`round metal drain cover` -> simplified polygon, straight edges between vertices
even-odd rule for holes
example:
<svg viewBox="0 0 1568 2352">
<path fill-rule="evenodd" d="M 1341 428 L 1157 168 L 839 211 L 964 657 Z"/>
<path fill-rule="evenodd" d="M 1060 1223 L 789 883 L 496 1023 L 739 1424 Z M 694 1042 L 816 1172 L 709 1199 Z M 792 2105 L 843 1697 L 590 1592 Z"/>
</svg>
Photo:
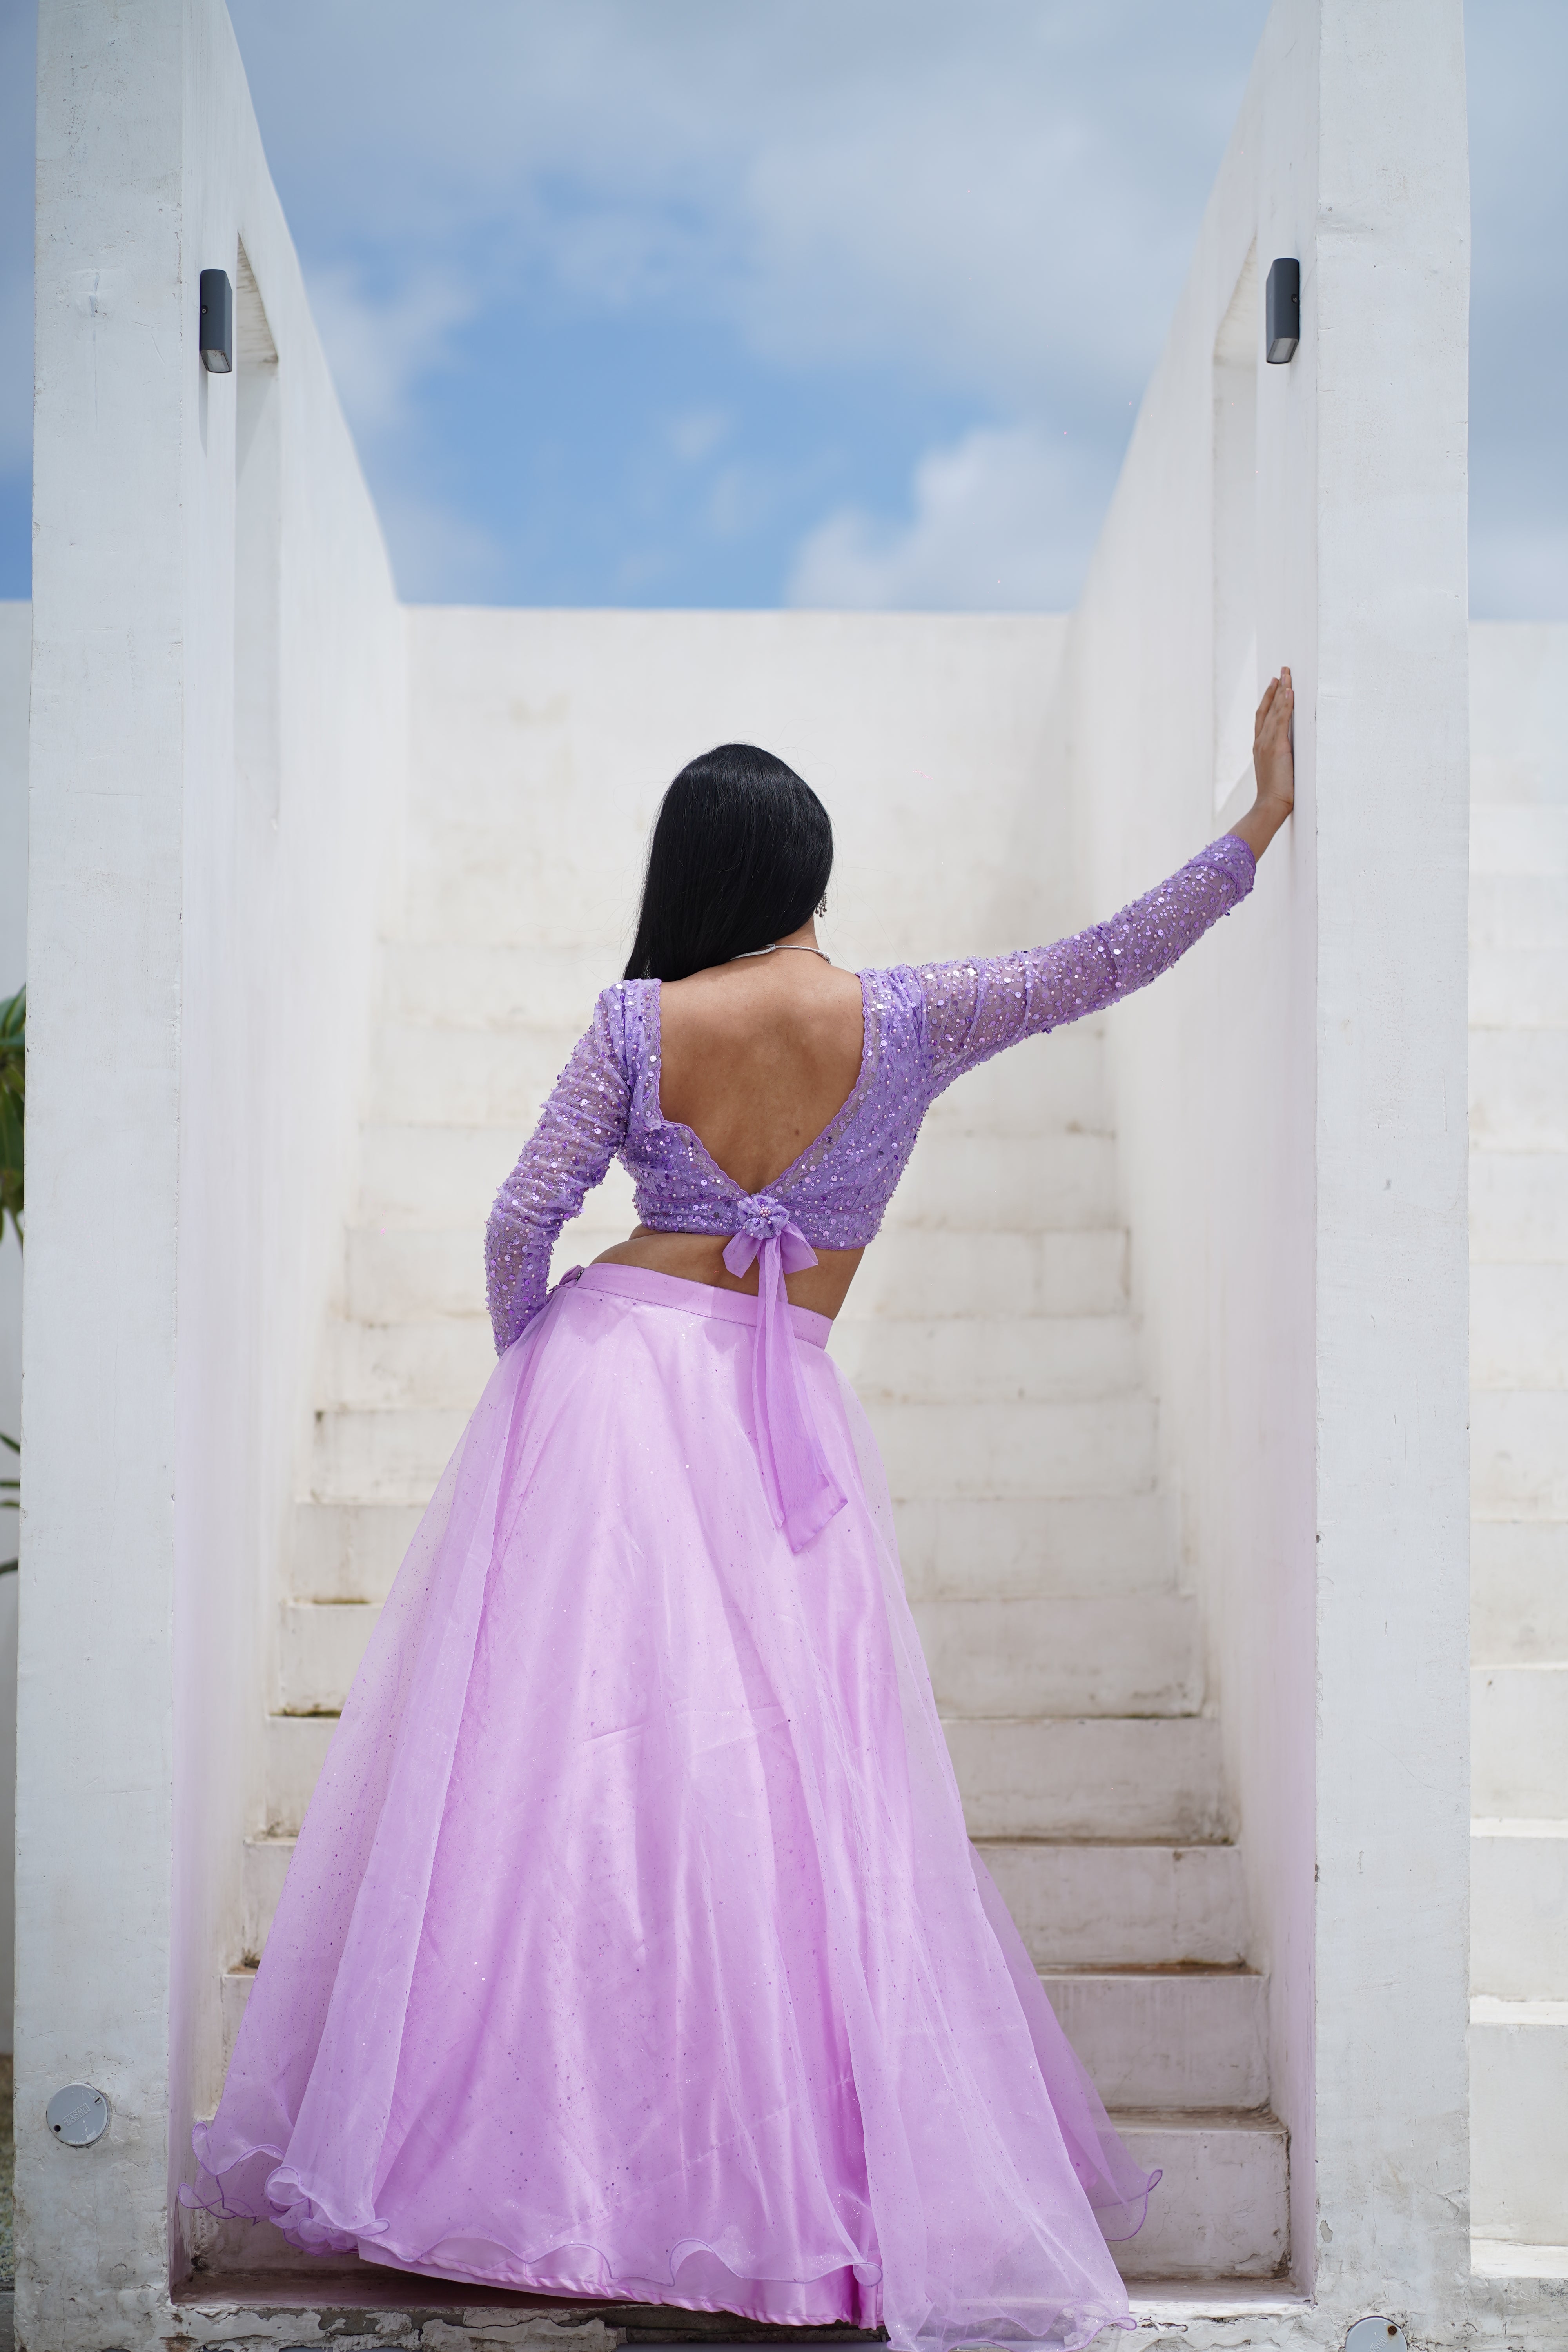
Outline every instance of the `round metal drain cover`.
<svg viewBox="0 0 1568 2352">
<path fill-rule="evenodd" d="M 101 2093 L 87 2085 L 72 2084 L 57 2091 L 46 2109 L 46 2120 L 52 2133 L 66 2145 L 78 2147 L 90 2146 L 102 2137 L 109 2126 L 110 2112 L 109 2102 Z"/>
<path fill-rule="evenodd" d="M 1382 2315 L 1373 2315 L 1362 2318 L 1352 2326 L 1345 2340 L 1344 2352 L 1408 2352 L 1406 2338 L 1402 2329 L 1394 2322 Z"/>
</svg>

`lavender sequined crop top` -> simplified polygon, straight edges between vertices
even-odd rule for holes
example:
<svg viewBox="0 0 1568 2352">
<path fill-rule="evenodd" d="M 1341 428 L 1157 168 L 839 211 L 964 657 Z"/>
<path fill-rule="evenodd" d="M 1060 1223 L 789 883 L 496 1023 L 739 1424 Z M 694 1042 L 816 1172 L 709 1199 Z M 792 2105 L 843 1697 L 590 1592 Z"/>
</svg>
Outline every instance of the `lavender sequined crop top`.
<svg viewBox="0 0 1568 2352">
<path fill-rule="evenodd" d="M 1010 1045 L 1103 1009 L 1159 976 L 1253 887 L 1253 853 L 1236 835 L 1215 840 L 1170 878 L 1106 922 L 1047 947 L 992 958 L 861 972 L 865 1040 L 858 1084 L 823 1132 L 763 1192 L 749 1195 L 717 1166 L 690 1129 L 666 1121 L 659 1111 L 659 982 L 626 981 L 605 989 L 521 1156 L 499 1193 L 486 1234 L 487 1289 L 498 1350 L 505 1351 L 545 1305 L 552 1245 L 617 1154 L 635 1180 L 637 1216 L 650 1229 L 769 1240 L 791 1224 L 811 1244 L 829 1248 L 862 1246 L 874 1239 L 931 1103 L 951 1082 Z"/>
</svg>

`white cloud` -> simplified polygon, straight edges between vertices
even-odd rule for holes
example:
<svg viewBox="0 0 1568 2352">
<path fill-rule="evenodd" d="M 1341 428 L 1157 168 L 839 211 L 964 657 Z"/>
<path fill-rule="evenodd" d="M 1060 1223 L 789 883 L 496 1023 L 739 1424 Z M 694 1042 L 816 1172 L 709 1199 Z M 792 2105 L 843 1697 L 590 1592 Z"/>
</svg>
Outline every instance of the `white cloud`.
<svg viewBox="0 0 1568 2352">
<path fill-rule="evenodd" d="M 493 592 L 504 574 L 504 552 L 483 530 L 450 508 L 409 491 L 394 480 L 374 483 L 375 500 L 400 596 L 407 603 L 483 602 Z"/>
<path fill-rule="evenodd" d="M 1068 462 L 1042 434 L 1021 428 L 976 429 L 951 447 L 928 452 L 917 466 L 912 487 L 912 516 L 893 526 L 852 508 L 835 513 L 812 531 L 799 548 L 787 591 L 791 604 L 828 608 L 1067 609 L 1076 599 L 1085 500 Z"/>
<path fill-rule="evenodd" d="M 422 270 L 380 298 L 367 291 L 360 271 L 342 265 L 314 268 L 308 274 L 310 307 L 337 389 L 356 435 L 364 440 L 399 429 L 411 419 L 411 395 L 419 381 L 450 362 L 450 331 L 471 317 L 477 305 L 473 293 L 455 278 Z"/>
<path fill-rule="evenodd" d="M 778 379 L 889 373 L 960 423 L 967 412 L 1015 421 L 926 457 L 913 488 L 911 520 L 894 529 L 849 507 L 824 520 L 799 549 L 790 592 L 795 600 L 1058 606 L 1070 601 L 1142 384 L 1163 340 L 1206 190 L 1227 133 L 1268 0 L 1215 0 L 1175 10 L 1156 0 L 472 0 L 435 25 L 424 0 L 230 0 L 275 176 L 319 285 L 341 289 L 342 322 L 325 338 L 355 431 L 386 438 L 458 322 L 484 302 L 606 323 L 634 312 L 669 334 L 713 330 Z M 657 432 L 675 469 L 715 468 L 683 520 L 715 545 L 759 542 L 782 506 L 769 451 L 731 444 L 719 425 L 723 382 Z M 620 568 L 658 572 L 663 556 L 626 548 Z"/>
<path fill-rule="evenodd" d="M 731 419 L 721 407 L 697 407 L 685 410 L 668 420 L 665 436 L 668 447 L 683 465 L 696 466 L 712 455 L 730 434 Z"/>
<path fill-rule="evenodd" d="M 384 296 L 369 291 L 360 272 L 345 265 L 311 269 L 307 276 L 311 309 L 340 398 L 371 483 L 400 595 L 409 602 L 476 601 L 499 592 L 506 575 L 502 552 L 481 525 L 439 498 L 412 488 L 406 453 L 418 423 L 417 394 L 423 383 L 455 362 L 451 333 L 473 314 L 474 299 L 458 281 L 426 271 L 413 276 Z"/>
<path fill-rule="evenodd" d="M 515 269 L 540 270 L 577 300 L 604 310 L 650 301 L 725 317 L 766 357 L 812 364 L 889 361 L 980 397 L 1037 407 L 1044 386 L 1071 376 L 1091 399 L 1110 378 L 1140 382 L 1158 347 L 1266 8 L 1265 0 L 1206 0 L 1201 10 L 1110 0 L 1089 11 L 1072 0 L 792 0 L 788 7 L 713 0 L 474 0 L 436 27 L 422 0 L 234 0 L 233 11 L 284 199 L 413 268 L 431 260 L 470 279 L 477 243 Z"/>
</svg>

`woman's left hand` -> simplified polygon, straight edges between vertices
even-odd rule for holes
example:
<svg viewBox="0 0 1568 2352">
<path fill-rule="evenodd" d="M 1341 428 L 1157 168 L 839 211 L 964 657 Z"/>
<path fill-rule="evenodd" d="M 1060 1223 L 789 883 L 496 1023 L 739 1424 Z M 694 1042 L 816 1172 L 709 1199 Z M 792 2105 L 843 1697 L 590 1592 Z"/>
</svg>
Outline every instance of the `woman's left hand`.
<svg viewBox="0 0 1568 2352">
<path fill-rule="evenodd" d="M 1256 795 L 1252 810 L 1230 830 L 1250 847 L 1258 859 L 1292 811 L 1294 803 L 1294 772 L 1292 733 L 1294 694 L 1290 669 L 1285 666 L 1266 689 L 1255 717 L 1254 754 Z"/>
</svg>

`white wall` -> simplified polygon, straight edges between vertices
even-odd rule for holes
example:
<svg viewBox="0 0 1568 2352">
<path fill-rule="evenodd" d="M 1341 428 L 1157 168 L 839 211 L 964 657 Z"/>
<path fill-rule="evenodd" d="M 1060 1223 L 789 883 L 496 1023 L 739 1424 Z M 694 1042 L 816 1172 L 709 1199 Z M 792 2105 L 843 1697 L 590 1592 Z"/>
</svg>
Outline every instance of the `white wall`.
<svg viewBox="0 0 1568 2352">
<path fill-rule="evenodd" d="M 1293 2266 L 1320 2300 L 1304 2330 L 1326 2341 L 1359 2309 L 1417 2312 L 1424 2342 L 1447 2341 L 1468 2267 L 1466 2116 L 1466 593 L 1468 193 L 1458 0 L 1278 0 L 1073 627 L 1067 674 L 1091 900 L 1102 908 L 1152 881 L 1212 831 L 1216 750 L 1214 542 L 1236 538 L 1215 460 L 1215 345 L 1256 239 L 1258 290 L 1276 255 L 1301 260 L 1303 341 L 1289 367 L 1257 366 L 1254 571 L 1259 682 L 1288 659 L 1297 678 L 1298 814 L 1263 865 L 1256 895 L 1173 979 L 1121 1016 L 1111 1041 L 1122 1166 L 1171 1476 L 1183 1496 L 1190 1569 L 1206 1599 L 1211 1660 L 1248 1872 L 1258 1962 L 1270 1970 L 1274 2103 L 1291 2129 Z"/>
<path fill-rule="evenodd" d="M 170 2327 L 171 2190 L 189 2168 L 188 2123 L 217 2087 L 219 1970 L 236 1955 L 241 1843 L 263 1701 L 264 1604 L 305 1431 L 310 1360 L 332 1281 L 359 1102 L 378 896 L 400 824 L 405 732 L 404 630 L 378 530 L 317 343 L 221 0 L 145 0 L 133 11 L 45 0 L 40 17 L 33 691 L 26 1372 L 19 1815 L 18 2068 L 19 2340 L 49 2350 L 142 2341 Z M 248 611 L 278 583 L 274 773 L 254 774 L 256 676 L 236 758 L 236 377 L 208 376 L 197 358 L 197 274 L 205 265 L 237 272 L 242 238 L 278 355 L 276 545 L 253 504 L 240 557 Z M 63 2150 L 41 2124 L 49 2092 L 80 2078 L 110 2095 L 115 2122 L 92 2152 Z"/>
<path fill-rule="evenodd" d="M 1058 616 L 523 611 L 431 608 L 411 614 L 412 815 L 407 925 L 414 937 L 441 937 L 453 906 L 489 940 L 579 950 L 595 990 L 625 962 L 651 820 L 669 778 L 695 754 L 724 740 L 755 740 L 795 766 L 825 800 L 836 826 L 836 871 L 823 937 L 837 960 L 857 964 L 994 950 L 1053 935 L 1071 907 L 1073 844 L 1068 796 L 1050 734 L 1050 707 L 1068 624 Z M 1033 773 L 1040 782 L 1032 807 L 1019 811 L 1016 779 Z"/>
</svg>

